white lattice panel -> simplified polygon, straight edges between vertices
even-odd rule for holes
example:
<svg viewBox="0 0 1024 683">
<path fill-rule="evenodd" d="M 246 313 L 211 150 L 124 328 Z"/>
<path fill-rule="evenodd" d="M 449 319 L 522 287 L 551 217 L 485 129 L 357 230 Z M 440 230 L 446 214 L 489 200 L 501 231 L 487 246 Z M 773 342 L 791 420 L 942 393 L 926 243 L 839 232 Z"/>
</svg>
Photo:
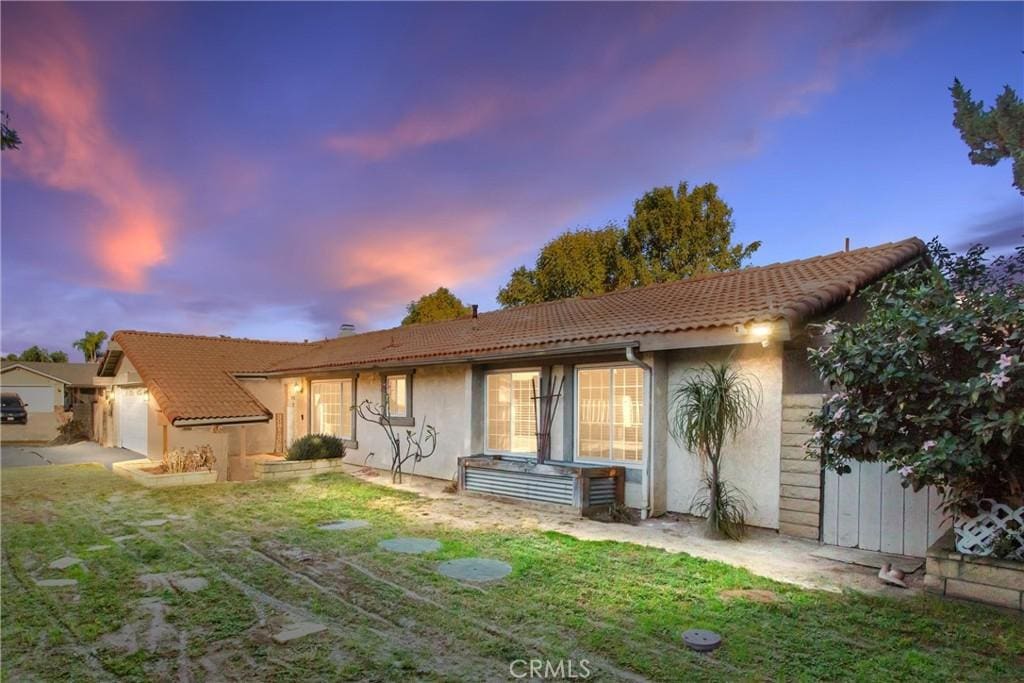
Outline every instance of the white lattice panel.
<svg viewBox="0 0 1024 683">
<path fill-rule="evenodd" d="M 979 512 L 976 516 L 964 519 L 958 519 L 954 525 L 956 537 L 956 547 L 959 552 L 972 555 L 987 556 L 992 554 L 995 543 L 1004 535 L 1015 537 L 1017 550 L 1006 559 L 1024 560 L 1024 506 L 1015 509 L 991 499 L 982 499 L 978 504 Z"/>
</svg>

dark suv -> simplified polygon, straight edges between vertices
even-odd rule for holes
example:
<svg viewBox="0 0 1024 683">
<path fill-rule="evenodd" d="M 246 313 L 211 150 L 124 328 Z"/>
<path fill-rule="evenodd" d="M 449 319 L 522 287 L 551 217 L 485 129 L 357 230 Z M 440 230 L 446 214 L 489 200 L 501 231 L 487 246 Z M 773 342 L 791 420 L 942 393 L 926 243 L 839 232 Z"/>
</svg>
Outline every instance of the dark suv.
<svg viewBox="0 0 1024 683">
<path fill-rule="evenodd" d="M 5 392 L 0 395 L 0 422 L 7 423 L 26 424 L 28 415 L 26 406 L 18 394 Z"/>
</svg>

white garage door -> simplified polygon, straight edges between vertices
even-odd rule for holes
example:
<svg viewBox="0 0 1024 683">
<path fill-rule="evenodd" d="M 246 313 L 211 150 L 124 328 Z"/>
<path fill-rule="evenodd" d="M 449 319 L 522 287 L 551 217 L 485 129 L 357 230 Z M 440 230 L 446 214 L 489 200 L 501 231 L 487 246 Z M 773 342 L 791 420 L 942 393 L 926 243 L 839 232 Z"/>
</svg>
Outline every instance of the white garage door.
<svg viewBox="0 0 1024 683">
<path fill-rule="evenodd" d="M 912 488 L 904 489 L 901 484 L 902 479 L 897 472 L 886 471 L 886 466 L 879 463 L 862 463 L 850 462 L 851 472 L 840 476 L 831 470 L 826 471 L 822 516 L 822 541 L 827 544 L 920 557 L 925 556 L 928 547 L 942 535 L 949 525 L 941 510 L 941 498 L 932 487 L 915 492 Z"/>
<path fill-rule="evenodd" d="M 147 449 L 148 401 L 148 395 L 145 389 L 129 389 L 119 388 L 115 400 L 115 408 L 118 413 L 118 422 L 120 442 L 121 447 L 134 451 L 142 455 L 148 455 Z"/>
<path fill-rule="evenodd" d="M 53 413 L 56 398 L 56 394 L 52 386 L 41 387 L 39 386 L 13 386 L 3 385 L 3 391 L 17 393 L 21 398 L 24 403 L 28 404 L 28 413 Z"/>
</svg>

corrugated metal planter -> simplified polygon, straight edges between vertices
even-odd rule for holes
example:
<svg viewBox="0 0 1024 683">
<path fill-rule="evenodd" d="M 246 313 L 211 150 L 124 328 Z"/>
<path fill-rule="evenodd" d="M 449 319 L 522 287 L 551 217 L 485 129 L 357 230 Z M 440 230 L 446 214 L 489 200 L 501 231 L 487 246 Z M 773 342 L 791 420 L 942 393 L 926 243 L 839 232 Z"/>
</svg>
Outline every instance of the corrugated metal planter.
<svg viewBox="0 0 1024 683">
<path fill-rule="evenodd" d="M 465 492 L 534 503 L 567 506 L 583 516 L 606 511 L 614 504 L 624 504 L 625 471 L 624 467 L 549 461 L 540 465 L 531 459 L 492 455 L 478 455 L 459 458 L 459 489 Z"/>
</svg>

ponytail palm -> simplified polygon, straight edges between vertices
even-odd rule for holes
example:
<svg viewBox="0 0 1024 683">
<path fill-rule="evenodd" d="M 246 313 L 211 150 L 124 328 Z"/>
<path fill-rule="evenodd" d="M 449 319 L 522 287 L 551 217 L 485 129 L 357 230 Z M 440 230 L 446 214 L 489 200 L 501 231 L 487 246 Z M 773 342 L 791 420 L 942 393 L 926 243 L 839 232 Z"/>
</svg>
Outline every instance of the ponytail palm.
<svg viewBox="0 0 1024 683">
<path fill-rule="evenodd" d="M 706 478 L 707 494 L 703 500 L 695 500 L 692 510 L 706 514 L 709 535 L 716 537 L 727 536 L 734 539 L 742 535 L 745 518 L 745 507 L 741 493 L 720 479 L 722 449 L 727 440 L 734 440 L 738 433 L 754 422 L 760 405 L 761 389 L 756 377 L 746 375 L 734 369 L 729 363 L 714 364 L 708 363 L 674 388 L 671 432 L 677 442 L 695 454 L 710 466 L 710 472 Z"/>
</svg>

